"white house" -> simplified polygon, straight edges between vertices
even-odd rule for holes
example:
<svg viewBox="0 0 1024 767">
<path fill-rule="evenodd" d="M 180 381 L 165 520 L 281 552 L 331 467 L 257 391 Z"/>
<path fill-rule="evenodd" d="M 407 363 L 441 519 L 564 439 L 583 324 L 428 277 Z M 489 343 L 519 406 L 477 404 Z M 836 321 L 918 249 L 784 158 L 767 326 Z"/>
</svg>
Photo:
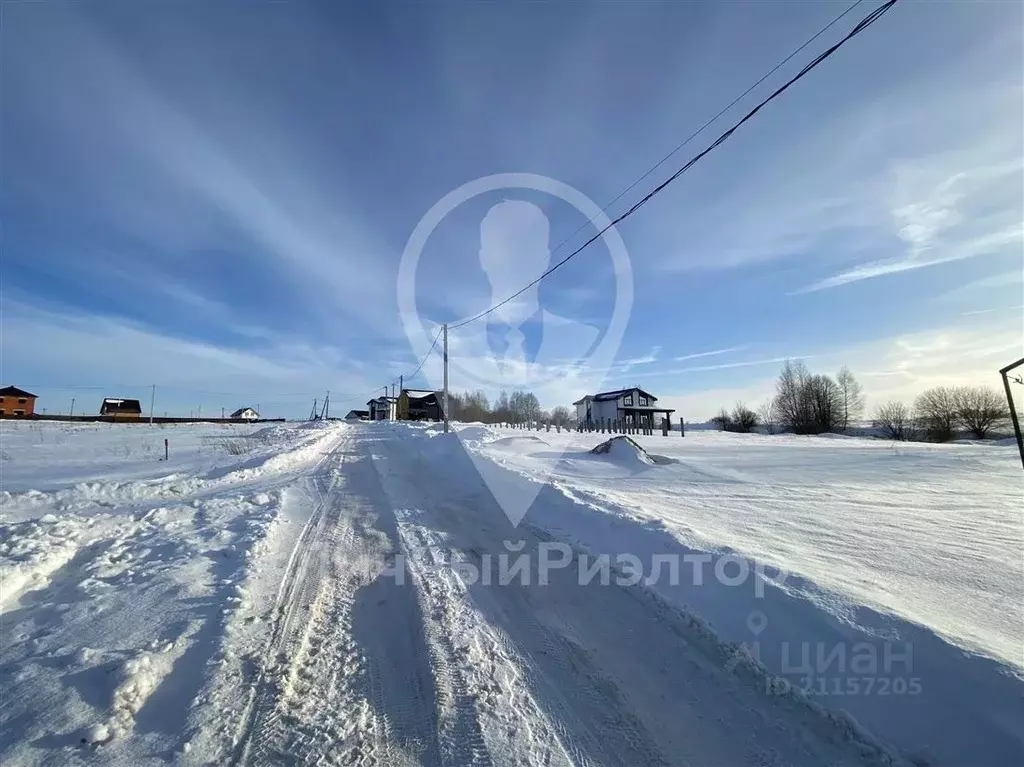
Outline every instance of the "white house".
<svg viewBox="0 0 1024 767">
<path fill-rule="evenodd" d="M 367 402 L 369 416 L 369 420 L 373 421 L 378 420 L 396 420 L 397 412 L 397 397 L 381 396 Z"/>
<path fill-rule="evenodd" d="M 233 419 L 240 419 L 248 421 L 255 421 L 260 418 L 259 413 L 254 409 L 250 407 L 243 407 L 233 412 L 229 417 Z"/>
<path fill-rule="evenodd" d="M 582 424 L 598 425 L 609 422 L 620 421 L 628 425 L 650 428 L 659 427 L 662 419 L 667 420 L 671 428 L 671 415 L 675 409 L 660 408 L 655 405 L 657 398 L 642 389 L 636 387 L 587 395 L 573 403 L 576 408 L 577 421 Z"/>
</svg>

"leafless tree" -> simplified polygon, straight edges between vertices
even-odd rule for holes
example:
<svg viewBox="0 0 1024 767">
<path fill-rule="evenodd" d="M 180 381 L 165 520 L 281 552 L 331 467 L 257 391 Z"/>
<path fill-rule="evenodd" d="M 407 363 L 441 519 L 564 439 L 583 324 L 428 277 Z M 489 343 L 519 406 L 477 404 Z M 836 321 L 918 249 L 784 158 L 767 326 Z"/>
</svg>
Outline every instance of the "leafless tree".
<svg viewBox="0 0 1024 767">
<path fill-rule="evenodd" d="M 742 433 L 748 433 L 754 430 L 758 424 L 758 415 L 742 402 L 737 402 L 731 414 L 732 428 L 731 430 Z"/>
<path fill-rule="evenodd" d="M 715 424 L 719 431 L 730 431 L 733 424 L 732 416 L 723 407 L 717 415 L 710 419 L 711 423 Z"/>
<path fill-rule="evenodd" d="M 768 434 L 775 434 L 778 430 L 778 417 L 774 399 L 770 398 L 759 407 L 757 412 L 760 423 Z"/>
<path fill-rule="evenodd" d="M 573 419 L 573 412 L 568 406 L 560 405 L 552 409 L 551 414 L 551 419 L 552 423 L 565 427 L 569 426 Z"/>
<path fill-rule="evenodd" d="M 846 431 L 852 422 L 860 419 L 864 409 L 864 396 L 862 387 L 848 367 L 844 366 L 837 373 L 836 382 L 839 388 L 841 401 L 841 430 Z"/>
<path fill-rule="evenodd" d="M 833 379 L 825 375 L 811 375 L 802 361 L 787 361 L 784 365 L 777 383 L 775 402 L 779 422 L 783 428 L 798 434 L 813 434 L 827 432 L 837 429 L 841 423 L 842 404 L 840 388 Z"/>
<path fill-rule="evenodd" d="M 877 408 L 873 421 L 874 427 L 880 429 L 887 438 L 894 440 L 909 440 L 915 437 L 915 428 L 913 414 L 910 408 L 902 402 L 890 401 Z"/>
<path fill-rule="evenodd" d="M 957 418 L 960 425 L 977 439 L 986 439 L 993 430 L 1006 422 L 1010 417 L 1009 409 L 1002 395 L 994 389 L 986 387 L 959 387 L 953 391 Z"/>
<path fill-rule="evenodd" d="M 809 372 L 803 362 L 787 360 L 784 364 L 776 385 L 776 395 L 774 400 L 779 422 L 784 428 L 799 433 L 804 424 L 809 420 L 806 399 L 803 395 L 806 381 L 810 376 Z"/>
<path fill-rule="evenodd" d="M 928 438 L 933 441 L 942 442 L 949 441 L 953 437 L 955 428 L 959 421 L 958 412 L 957 392 L 953 388 L 940 386 L 927 390 L 917 397 L 914 406 L 914 416 Z"/>
</svg>

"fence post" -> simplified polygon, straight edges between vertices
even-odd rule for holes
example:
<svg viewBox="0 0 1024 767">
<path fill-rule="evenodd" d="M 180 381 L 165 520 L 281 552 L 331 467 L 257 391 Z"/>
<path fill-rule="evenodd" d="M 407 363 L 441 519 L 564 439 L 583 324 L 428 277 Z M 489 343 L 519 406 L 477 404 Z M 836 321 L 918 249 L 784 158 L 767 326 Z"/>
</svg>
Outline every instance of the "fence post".
<svg viewBox="0 0 1024 767">
<path fill-rule="evenodd" d="M 169 442 L 168 438 L 164 438 L 165 454 L 165 461 L 169 460 Z"/>
</svg>

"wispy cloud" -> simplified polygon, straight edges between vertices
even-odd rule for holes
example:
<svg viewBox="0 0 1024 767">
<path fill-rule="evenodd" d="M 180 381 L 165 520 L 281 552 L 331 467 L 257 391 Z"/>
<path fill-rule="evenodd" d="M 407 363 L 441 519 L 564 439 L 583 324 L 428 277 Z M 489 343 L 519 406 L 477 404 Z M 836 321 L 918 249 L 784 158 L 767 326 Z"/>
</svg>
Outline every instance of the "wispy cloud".
<svg viewBox="0 0 1024 767">
<path fill-rule="evenodd" d="M 680 357 L 675 357 L 673 361 L 682 361 L 699 358 L 732 353 L 742 351 L 748 347 L 743 346 L 739 346 L 737 347 L 731 347 L 709 351 L 688 354 Z"/>
<path fill-rule="evenodd" d="M 995 213 L 991 212 L 992 205 L 1012 197 L 1024 178 L 1020 158 L 992 165 L 954 170 L 937 182 L 929 180 L 937 173 L 933 164 L 944 160 L 932 158 L 903 169 L 896 174 L 900 178 L 891 214 L 895 235 L 903 244 L 904 254 L 899 257 L 863 263 L 801 288 L 793 293 L 809 293 L 861 281 L 962 260 L 1005 253 L 1012 247 L 1019 248 L 1024 238 L 1024 227 L 1020 222 L 1019 210 L 1004 207 Z M 958 162 L 969 162 L 968 158 L 960 156 Z"/>
<path fill-rule="evenodd" d="M 1019 304 L 1015 305 L 963 312 L 961 316 L 970 316 L 1004 312 L 1014 310 L 1019 310 L 1024 308 L 1024 305 Z"/>
<path fill-rule="evenodd" d="M 786 356 L 719 364 L 715 365 L 694 366 L 667 370 L 646 372 L 634 375 L 641 377 L 670 376 L 690 373 L 732 369 L 770 364 L 778 364 L 789 360 L 810 359 L 812 355 L 790 355 Z"/>
</svg>

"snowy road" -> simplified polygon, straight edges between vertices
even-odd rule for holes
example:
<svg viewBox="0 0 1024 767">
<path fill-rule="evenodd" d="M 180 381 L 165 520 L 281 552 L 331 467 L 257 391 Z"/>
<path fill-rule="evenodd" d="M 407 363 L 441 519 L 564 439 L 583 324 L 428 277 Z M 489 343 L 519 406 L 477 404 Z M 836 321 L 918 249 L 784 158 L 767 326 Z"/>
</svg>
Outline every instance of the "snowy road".
<svg viewBox="0 0 1024 767">
<path fill-rule="evenodd" d="M 209 442 L 178 431 L 177 442 L 196 445 L 168 477 L 147 467 L 118 466 L 117 480 L 89 476 L 85 461 L 74 470 L 74 484 L 31 472 L 32 449 L 4 495 L 4 522 L 0 526 L 0 688 L 0 763 L 11 764 L 664 765 L 850 765 L 908 763 L 895 753 L 832 704 L 785 691 L 708 628 L 750 623 L 741 595 L 709 585 L 683 602 L 657 588 L 579 577 L 589 551 L 669 552 L 665 530 L 571 498 L 576 489 L 545 486 L 524 521 L 515 527 L 496 500 L 528 481 L 530 453 L 545 441 L 487 433 L 488 449 L 472 445 L 473 426 L 463 440 L 428 429 L 382 424 L 341 425 L 318 429 L 283 427 L 241 460 L 204 449 Z M 959 675 L 946 680 L 950 698 L 934 689 L 937 679 L 926 675 L 926 698 L 913 702 L 926 727 L 941 703 L 956 741 L 955 717 L 964 720 L 964 751 L 917 753 L 928 765 L 999 764 L 1015 749 L 1018 679 Z M 785 595 L 756 604 L 773 616 L 766 640 L 784 629 L 853 642 L 859 635 L 805 599 Z M 566 557 L 540 580 L 537 563 L 551 551 Z M 125 433 L 96 430 L 76 435 L 86 442 Z M 510 563 L 528 557 L 528 573 L 512 574 Z M 951 658 L 929 650 L 921 666 Z M 4 438 L 36 442 L 37 435 L 15 432 Z M 988 693 L 988 708 L 968 697 Z M 500 465 L 515 452 L 514 471 Z M 957 705 L 954 686 L 968 696 Z"/>
<path fill-rule="evenodd" d="M 726 668 L 730 658 L 720 645 L 684 616 L 633 589 L 595 583 L 581 587 L 567 568 L 545 585 L 496 585 L 467 584 L 462 565 L 506 553 L 505 540 L 514 531 L 478 479 L 450 475 L 423 461 L 414 443 L 389 432 L 353 428 L 313 476 L 317 499 L 286 575 L 270 641 L 239 731 L 235 763 L 441 764 L 760 764 L 863 764 L 874 750 L 846 725 L 823 717 L 798 699 L 766 695 L 757 680 L 744 680 Z M 522 539 L 525 552 L 536 548 L 541 540 L 531 533 Z"/>
</svg>

